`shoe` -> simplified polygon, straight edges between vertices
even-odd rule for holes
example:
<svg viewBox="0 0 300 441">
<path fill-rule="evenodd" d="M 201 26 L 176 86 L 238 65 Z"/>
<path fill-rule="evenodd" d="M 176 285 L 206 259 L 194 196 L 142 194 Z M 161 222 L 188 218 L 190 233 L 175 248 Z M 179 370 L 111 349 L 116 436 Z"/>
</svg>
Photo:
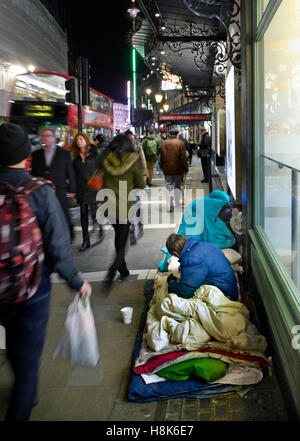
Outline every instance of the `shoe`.
<svg viewBox="0 0 300 441">
<path fill-rule="evenodd" d="M 82 245 L 79 250 L 80 252 L 84 252 L 86 249 L 90 248 L 90 241 L 88 240 L 84 240 L 83 244 Z"/>
<path fill-rule="evenodd" d="M 206 179 L 203 179 L 202 178 L 201 183 L 207 183 L 210 182 Z"/>
<path fill-rule="evenodd" d="M 120 271 L 120 278 L 119 276 L 120 280 L 125 280 L 130 274 L 130 272 L 128 271 L 122 274 Z"/>
</svg>

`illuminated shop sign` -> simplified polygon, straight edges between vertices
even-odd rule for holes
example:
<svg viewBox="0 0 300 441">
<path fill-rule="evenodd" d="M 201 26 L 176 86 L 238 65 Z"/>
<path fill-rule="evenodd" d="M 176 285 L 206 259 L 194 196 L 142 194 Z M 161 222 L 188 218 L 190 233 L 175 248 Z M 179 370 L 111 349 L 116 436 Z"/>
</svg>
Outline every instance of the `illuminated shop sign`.
<svg viewBox="0 0 300 441">
<path fill-rule="evenodd" d="M 53 110 L 52 106 L 48 105 L 34 104 L 29 104 L 26 111 L 26 116 L 30 116 L 47 117 L 53 117 Z"/>
<path fill-rule="evenodd" d="M 163 74 L 163 78 L 161 86 L 162 91 L 163 90 L 169 90 L 182 89 L 181 81 L 181 77 L 175 74 L 170 73 L 166 71 L 164 71 Z"/>
<path fill-rule="evenodd" d="M 209 120 L 211 119 L 211 115 L 209 114 L 180 114 L 176 115 L 162 115 L 160 116 L 160 120 L 165 121 L 189 121 L 194 120 L 192 121 L 199 120 Z"/>
</svg>

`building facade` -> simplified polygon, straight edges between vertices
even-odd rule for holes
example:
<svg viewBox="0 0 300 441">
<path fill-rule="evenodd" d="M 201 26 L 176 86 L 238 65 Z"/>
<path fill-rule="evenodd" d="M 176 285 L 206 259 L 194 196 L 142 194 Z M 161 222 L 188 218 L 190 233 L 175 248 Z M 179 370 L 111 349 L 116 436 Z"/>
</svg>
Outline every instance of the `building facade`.
<svg viewBox="0 0 300 441">
<path fill-rule="evenodd" d="M 126 130 L 130 128 L 129 114 L 128 105 L 122 104 L 123 103 L 114 102 L 113 106 L 114 124 L 114 133 L 122 133 L 126 131 Z"/>
<path fill-rule="evenodd" d="M 39 0 L 2 0 L 0 3 L 0 74 L 0 120 L 3 121 L 7 120 L 9 113 L 9 99 L 13 88 L 16 75 L 35 69 L 55 71 L 66 74 L 68 73 L 68 51 L 67 36 L 47 9 Z"/>
</svg>

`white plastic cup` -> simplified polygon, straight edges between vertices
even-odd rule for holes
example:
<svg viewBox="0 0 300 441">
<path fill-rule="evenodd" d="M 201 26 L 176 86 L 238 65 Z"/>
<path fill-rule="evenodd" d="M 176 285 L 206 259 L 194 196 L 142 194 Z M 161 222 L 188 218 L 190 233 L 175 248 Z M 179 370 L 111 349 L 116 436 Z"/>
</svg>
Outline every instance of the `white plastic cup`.
<svg viewBox="0 0 300 441">
<path fill-rule="evenodd" d="M 133 308 L 131 307 L 125 307 L 121 309 L 121 312 L 124 325 L 125 324 L 130 324 L 132 320 L 133 310 Z"/>
</svg>

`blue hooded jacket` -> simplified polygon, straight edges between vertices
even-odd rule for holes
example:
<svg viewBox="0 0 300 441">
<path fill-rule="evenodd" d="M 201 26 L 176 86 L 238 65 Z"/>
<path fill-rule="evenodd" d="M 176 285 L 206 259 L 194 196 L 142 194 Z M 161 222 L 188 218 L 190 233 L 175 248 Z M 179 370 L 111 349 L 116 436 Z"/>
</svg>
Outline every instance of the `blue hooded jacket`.
<svg viewBox="0 0 300 441">
<path fill-rule="evenodd" d="M 181 276 L 178 283 L 174 282 L 169 284 L 168 292 L 177 294 L 179 297 L 190 298 L 199 287 L 204 284 L 215 286 L 221 290 L 223 294 L 233 300 L 238 300 L 238 289 L 235 276 L 229 261 L 221 250 L 213 244 L 206 242 L 201 242 L 193 238 L 189 238 L 184 246 L 179 259 L 181 271 Z"/>
<path fill-rule="evenodd" d="M 226 206 L 230 201 L 230 197 L 224 191 L 218 190 L 213 190 L 207 197 L 196 199 L 189 204 L 184 211 L 178 233 L 186 237 L 192 237 L 200 241 L 211 243 L 222 249 L 227 248 L 231 248 L 236 242 L 235 237 L 218 215 L 224 206 Z M 159 271 L 168 271 L 168 260 L 171 256 L 171 254 L 167 252 L 165 259 L 158 265 Z"/>
</svg>

